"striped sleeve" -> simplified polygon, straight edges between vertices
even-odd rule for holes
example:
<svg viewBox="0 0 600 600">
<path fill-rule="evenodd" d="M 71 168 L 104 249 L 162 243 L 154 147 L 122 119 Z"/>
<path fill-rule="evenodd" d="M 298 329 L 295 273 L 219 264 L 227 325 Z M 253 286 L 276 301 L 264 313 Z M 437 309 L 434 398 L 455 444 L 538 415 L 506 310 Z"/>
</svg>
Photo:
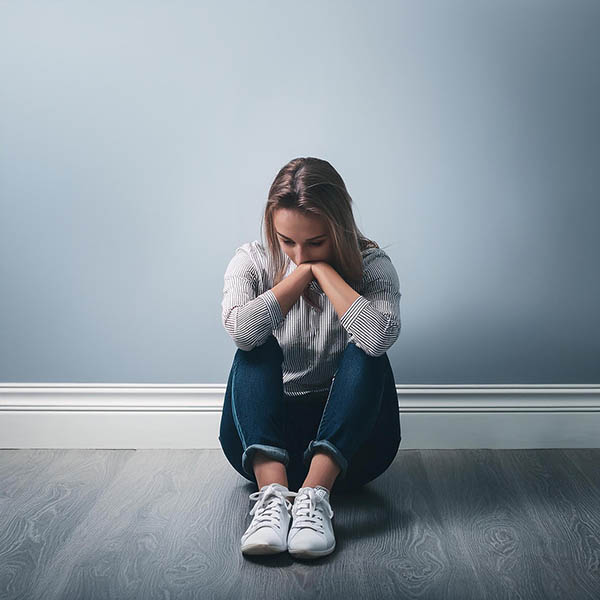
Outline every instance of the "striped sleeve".
<svg viewBox="0 0 600 600">
<path fill-rule="evenodd" d="M 246 250 L 238 248 L 227 266 L 224 278 L 224 282 L 222 306 L 222 322 L 225 329 L 231 337 L 238 348 L 247 351 L 263 344 L 272 333 L 284 320 L 280 305 L 271 289 L 258 295 L 260 277 L 256 266 Z"/>
<path fill-rule="evenodd" d="M 387 254 L 376 256 L 365 268 L 365 283 L 362 295 L 358 296 L 340 319 L 340 322 L 350 335 L 348 341 L 353 343 L 371 356 L 381 356 L 392 346 L 399 336 L 401 326 L 399 305 L 401 296 L 399 289 L 399 279 L 396 270 Z"/>
</svg>

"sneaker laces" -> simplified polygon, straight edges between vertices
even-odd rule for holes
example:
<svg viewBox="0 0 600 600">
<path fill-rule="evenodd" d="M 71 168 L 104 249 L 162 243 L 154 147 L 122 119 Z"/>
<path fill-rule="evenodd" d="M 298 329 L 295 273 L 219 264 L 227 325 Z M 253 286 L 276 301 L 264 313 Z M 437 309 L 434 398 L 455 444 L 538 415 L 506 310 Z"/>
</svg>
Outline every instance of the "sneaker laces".
<svg viewBox="0 0 600 600">
<path fill-rule="evenodd" d="M 326 512 L 330 519 L 334 516 L 334 512 L 326 498 L 319 495 L 313 487 L 305 487 L 302 491 L 297 493 L 297 496 L 293 505 L 293 528 L 309 528 L 324 534 L 321 513 L 324 507 Z"/>
<path fill-rule="evenodd" d="M 280 526 L 280 505 L 282 501 L 289 513 L 293 505 L 287 500 L 286 496 L 296 497 L 297 492 L 285 491 L 280 488 L 273 485 L 269 485 L 263 489 L 249 495 L 250 500 L 258 500 L 250 512 L 250 515 L 256 515 L 246 535 L 249 535 L 261 527 L 275 525 Z"/>
</svg>

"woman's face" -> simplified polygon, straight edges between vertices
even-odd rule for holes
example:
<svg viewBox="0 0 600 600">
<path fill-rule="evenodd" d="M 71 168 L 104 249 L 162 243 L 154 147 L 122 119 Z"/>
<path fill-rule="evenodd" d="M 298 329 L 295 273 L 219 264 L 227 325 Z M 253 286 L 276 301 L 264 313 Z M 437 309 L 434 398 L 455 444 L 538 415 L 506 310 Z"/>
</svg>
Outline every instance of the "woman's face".
<svg viewBox="0 0 600 600">
<path fill-rule="evenodd" d="M 316 215 L 306 215 L 297 210 L 280 208 L 275 211 L 273 220 L 276 233 L 280 246 L 287 256 L 297 265 L 307 262 L 322 261 L 329 262 L 332 257 L 332 244 L 324 219 Z"/>
</svg>

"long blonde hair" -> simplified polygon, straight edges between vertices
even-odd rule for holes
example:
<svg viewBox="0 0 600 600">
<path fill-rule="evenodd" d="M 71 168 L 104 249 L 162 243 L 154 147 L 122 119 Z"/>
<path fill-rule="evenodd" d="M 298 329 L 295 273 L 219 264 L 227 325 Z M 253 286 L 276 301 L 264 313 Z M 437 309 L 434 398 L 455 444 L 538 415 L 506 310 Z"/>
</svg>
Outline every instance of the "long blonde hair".
<svg viewBox="0 0 600 600">
<path fill-rule="evenodd" d="M 293 159 L 281 168 L 270 187 L 263 217 L 264 231 L 267 243 L 263 243 L 271 257 L 273 286 L 277 285 L 284 277 L 289 265 L 289 259 L 278 243 L 273 218 L 276 210 L 282 208 L 297 210 L 308 215 L 318 215 L 324 219 L 332 242 L 333 254 L 332 265 L 348 284 L 356 286 L 361 282 L 363 275 L 362 249 L 373 247 L 380 248 L 377 243 L 365 237 L 356 225 L 352 209 L 352 199 L 342 178 L 328 161 L 312 157 L 300 157 Z"/>
</svg>

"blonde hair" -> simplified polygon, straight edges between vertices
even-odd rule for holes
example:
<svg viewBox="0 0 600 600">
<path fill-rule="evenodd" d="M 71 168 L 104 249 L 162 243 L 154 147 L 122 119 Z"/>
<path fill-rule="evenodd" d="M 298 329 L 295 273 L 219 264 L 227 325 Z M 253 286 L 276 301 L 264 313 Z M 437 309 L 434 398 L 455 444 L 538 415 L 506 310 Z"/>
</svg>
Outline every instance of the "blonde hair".
<svg viewBox="0 0 600 600">
<path fill-rule="evenodd" d="M 264 231 L 267 243 L 263 243 L 271 257 L 273 287 L 283 279 L 289 264 L 289 259 L 278 243 L 273 218 L 276 211 L 281 208 L 297 210 L 308 215 L 317 215 L 323 218 L 332 242 L 333 259 L 332 265 L 348 284 L 358 286 L 362 280 L 363 274 L 362 251 L 367 248 L 380 248 L 377 243 L 365 237 L 357 227 L 352 210 L 352 199 L 342 178 L 328 161 L 312 157 L 301 157 L 293 159 L 283 166 L 277 174 L 270 188 L 263 217 Z"/>
</svg>

